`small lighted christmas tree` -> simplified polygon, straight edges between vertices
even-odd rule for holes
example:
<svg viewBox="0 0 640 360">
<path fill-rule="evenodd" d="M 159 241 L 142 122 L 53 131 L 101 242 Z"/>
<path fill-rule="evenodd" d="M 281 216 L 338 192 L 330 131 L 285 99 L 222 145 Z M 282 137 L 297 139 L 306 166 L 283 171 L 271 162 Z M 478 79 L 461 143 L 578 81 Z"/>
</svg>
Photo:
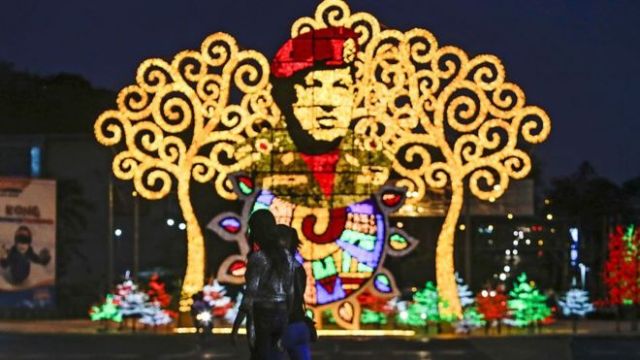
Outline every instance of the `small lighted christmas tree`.
<svg viewBox="0 0 640 360">
<path fill-rule="evenodd" d="M 589 296 L 587 291 L 585 290 L 574 287 L 567 292 L 558 302 L 562 310 L 563 315 L 567 316 L 572 318 L 572 328 L 574 333 L 577 332 L 577 324 L 578 318 L 583 318 L 589 313 L 593 312 L 594 308 L 593 304 L 589 302 Z"/>
<path fill-rule="evenodd" d="M 127 272 L 124 281 L 120 284 L 117 285 L 115 297 L 116 301 L 120 308 L 123 318 L 138 318 L 142 317 L 144 311 L 147 303 L 148 297 L 145 293 L 139 290 L 138 285 L 134 283 Z"/>
<path fill-rule="evenodd" d="M 99 305 L 93 306 L 90 311 L 90 319 L 93 321 L 111 321 L 119 323 L 122 322 L 122 314 L 119 307 L 115 301 L 113 294 L 107 294 L 104 303 Z"/>
<path fill-rule="evenodd" d="M 469 306 L 474 305 L 475 301 L 472 293 L 468 285 L 464 283 L 464 281 L 456 271 L 455 275 L 460 302 L 462 307 L 465 308 Z"/>
<path fill-rule="evenodd" d="M 522 273 L 517 279 L 513 289 L 509 292 L 510 298 L 508 301 L 508 307 L 512 317 L 510 323 L 515 326 L 522 327 L 537 323 L 545 319 L 551 314 L 551 310 L 546 304 L 547 298 L 536 288 L 534 283 L 528 281 L 525 273 Z"/>
<path fill-rule="evenodd" d="M 417 291 L 413 296 L 413 300 L 404 311 L 399 313 L 398 320 L 399 323 L 415 327 L 422 327 L 426 326 L 430 323 L 437 323 L 442 320 L 439 313 L 439 307 L 440 301 L 436 286 L 430 281 L 426 283 L 425 288 Z"/>
<path fill-rule="evenodd" d="M 476 300 L 478 310 L 487 321 L 500 321 L 507 317 L 508 314 L 507 299 L 506 295 L 499 289 L 493 290 L 492 288 L 483 290 L 477 295 Z"/>
<path fill-rule="evenodd" d="M 621 226 L 617 226 L 614 232 L 609 235 L 608 250 L 608 255 L 603 274 L 605 283 L 608 290 L 608 300 L 611 305 L 630 305 L 640 303 L 640 295 L 638 291 L 638 282 L 640 275 L 638 266 L 640 254 L 638 250 L 640 246 L 640 233 L 635 226 L 630 226 L 625 229 Z"/>
<path fill-rule="evenodd" d="M 230 297 L 226 296 L 226 288 L 218 283 L 217 280 L 213 280 L 210 284 L 204 286 L 203 291 L 204 297 L 204 301 L 208 303 L 212 310 L 214 316 L 218 318 L 224 318 L 226 313 L 233 307 L 233 303 Z"/>
<path fill-rule="evenodd" d="M 165 309 L 169 307 L 172 299 L 170 294 L 168 294 L 165 288 L 165 284 L 159 278 L 158 274 L 154 273 L 149 280 L 149 282 L 147 285 L 147 294 L 150 302 L 158 302 L 161 308 Z"/>
<path fill-rule="evenodd" d="M 589 295 L 587 291 L 582 289 L 576 288 L 572 288 L 558 301 L 562 310 L 563 315 L 568 316 L 574 315 L 579 317 L 583 317 L 587 314 L 593 312 L 594 308 L 593 304 L 589 302 Z"/>
<path fill-rule="evenodd" d="M 457 321 L 455 325 L 456 331 L 458 333 L 470 333 L 473 329 L 481 327 L 485 325 L 484 316 L 480 313 L 475 305 L 475 300 L 472 293 L 467 285 L 457 272 L 455 274 L 459 298 L 461 305 L 463 308 L 463 318 Z"/>
<path fill-rule="evenodd" d="M 143 312 L 139 322 L 145 325 L 154 327 L 167 325 L 173 322 L 173 320 L 170 313 L 162 308 L 161 303 L 157 301 L 148 303 Z"/>
</svg>

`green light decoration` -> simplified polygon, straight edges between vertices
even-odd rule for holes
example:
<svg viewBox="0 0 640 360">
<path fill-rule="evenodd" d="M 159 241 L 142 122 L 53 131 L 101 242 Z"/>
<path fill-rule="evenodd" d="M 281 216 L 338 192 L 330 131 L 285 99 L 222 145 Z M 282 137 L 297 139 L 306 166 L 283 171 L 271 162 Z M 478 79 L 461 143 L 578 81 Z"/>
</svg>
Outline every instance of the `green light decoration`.
<svg viewBox="0 0 640 360">
<path fill-rule="evenodd" d="M 365 325 L 369 324 L 384 325 L 387 323 L 387 317 L 384 313 L 371 310 L 367 309 L 363 309 L 361 316 L 361 324 Z"/>
<path fill-rule="evenodd" d="M 409 242 L 405 237 L 400 234 L 396 233 L 395 233 L 390 236 L 390 245 L 393 250 L 400 251 L 404 250 L 410 246 Z"/>
<path fill-rule="evenodd" d="M 524 327 L 541 321 L 551 315 L 551 310 L 546 304 L 547 297 L 540 293 L 540 291 L 535 287 L 535 283 L 527 281 L 527 275 L 523 272 L 517 279 L 512 290 L 509 293 L 510 298 L 507 303 L 512 319 L 508 320 L 510 324 L 519 327 Z"/>
<path fill-rule="evenodd" d="M 111 294 L 107 294 L 104 303 L 100 305 L 93 306 L 90 311 L 90 319 L 93 321 L 112 321 L 118 323 L 122 322 L 123 318 L 118 305 L 114 301 L 114 296 Z"/>
<path fill-rule="evenodd" d="M 486 322 L 483 314 L 478 311 L 477 306 L 473 305 L 468 307 L 464 309 L 463 314 L 463 319 L 455 323 L 455 329 L 456 333 L 462 333 L 466 334 L 471 332 L 474 329 L 480 328 L 486 325 Z"/>
<path fill-rule="evenodd" d="M 408 305 L 406 311 L 400 311 L 398 318 L 398 323 L 414 327 L 422 327 L 426 326 L 430 323 L 451 322 L 455 320 L 455 316 L 442 316 L 438 308 L 447 308 L 448 304 L 440 298 L 437 288 L 433 282 L 428 281 L 423 289 L 419 290 L 414 294 L 412 303 Z"/>
</svg>

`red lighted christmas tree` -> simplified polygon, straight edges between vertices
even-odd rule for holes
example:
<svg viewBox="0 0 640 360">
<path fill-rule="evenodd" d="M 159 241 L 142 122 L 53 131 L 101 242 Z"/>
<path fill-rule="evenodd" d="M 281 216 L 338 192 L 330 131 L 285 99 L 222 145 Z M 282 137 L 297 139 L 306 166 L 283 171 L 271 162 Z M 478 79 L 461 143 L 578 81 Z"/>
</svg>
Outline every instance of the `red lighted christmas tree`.
<svg viewBox="0 0 640 360">
<path fill-rule="evenodd" d="M 604 267 L 604 271 L 603 278 L 608 290 L 608 302 L 612 305 L 630 305 L 639 303 L 638 286 L 638 272 L 639 258 L 638 247 L 640 244 L 640 233 L 636 230 L 635 226 L 629 226 L 625 231 L 621 226 L 617 226 L 614 232 L 609 236 L 608 251 L 608 257 Z"/>
<path fill-rule="evenodd" d="M 171 302 L 171 296 L 166 292 L 165 285 L 160 279 L 158 275 L 154 273 L 149 280 L 147 294 L 151 302 L 158 302 L 163 309 L 167 308 Z"/>
<path fill-rule="evenodd" d="M 487 322 L 500 321 L 508 316 L 507 297 L 501 289 L 491 290 L 486 289 L 477 294 L 476 301 L 478 310 L 484 317 Z"/>
<path fill-rule="evenodd" d="M 167 315 L 172 318 L 177 318 L 177 313 L 168 309 L 171 303 L 172 298 L 170 294 L 166 292 L 165 284 L 161 281 L 159 276 L 155 272 L 151 277 L 147 286 L 148 287 L 147 294 L 149 298 L 149 303 L 152 304 L 160 310 Z"/>
</svg>

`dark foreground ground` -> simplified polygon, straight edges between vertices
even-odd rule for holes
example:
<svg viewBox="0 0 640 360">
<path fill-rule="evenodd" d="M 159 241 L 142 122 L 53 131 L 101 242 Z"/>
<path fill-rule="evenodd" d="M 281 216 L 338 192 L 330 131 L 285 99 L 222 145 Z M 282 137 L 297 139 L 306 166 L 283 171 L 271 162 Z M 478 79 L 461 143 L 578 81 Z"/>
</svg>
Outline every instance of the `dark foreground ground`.
<svg viewBox="0 0 640 360">
<path fill-rule="evenodd" d="M 554 335 L 546 336 L 526 337 L 522 336 L 508 337 L 453 339 L 343 338 L 324 338 L 313 346 L 313 359 L 381 359 L 385 360 L 404 359 L 491 360 L 495 359 L 516 360 L 613 359 L 617 360 L 640 359 L 640 337 L 630 336 L 573 336 Z M 198 350 L 195 335 L 148 335 L 140 334 L 118 335 L 75 335 L 71 334 L 49 335 L 23 334 L 0 334 L 0 359 L 248 359 L 244 342 L 240 343 L 237 349 L 232 346 L 226 336 L 214 336 L 204 350 Z"/>
</svg>

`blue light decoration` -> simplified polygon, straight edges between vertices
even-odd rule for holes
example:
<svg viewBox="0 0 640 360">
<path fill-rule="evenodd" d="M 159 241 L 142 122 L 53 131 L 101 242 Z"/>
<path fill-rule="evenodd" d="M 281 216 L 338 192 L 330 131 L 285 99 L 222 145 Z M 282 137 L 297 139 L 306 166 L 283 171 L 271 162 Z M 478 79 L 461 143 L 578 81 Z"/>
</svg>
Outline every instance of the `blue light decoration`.
<svg viewBox="0 0 640 360">
<path fill-rule="evenodd" d="M 31 164 L 30 168 L 31 170 L 31 176 L 34 177 L 39 177 L 41 174 L 41 148 L 38 146 L 32 146 L 30 150 Z"/>
<path fill-rule="evenodd" d="M 343 207 L 325 208 L 311 207 L 295 203 L 264 189 L 256 189 L 250 192 L 242 191 L 241 185 L 233 184 L 239 196 L 245 202 L 241 215 L 231 212 L 220 214 L 210 221 L 208 227 L 225 240 L 237 242 L 240 252 L 227 258 L 220 267 L 217 276 L 220 282 L 243 284 L 246 265 L 246 255 L 249 250 L 245 235 L 247 221 L 251 213 L 260 209 L 268 209 L 273 213 L 278 223 L 290 226 L 297 230 L 302 244 L 295 258 L 303 265 L 308 276 L 305 302 L 318 319 L 324 310 L 329 310 L 340 326 L 347 328 L 359 328 L 361 309 L 356 296 L 367 290 L 380 298 L 390 298 L 398 294 L 393 275 L 381 265 L 386 255 L 401 256 L 412 250 L 418 242 L 402 230 L 389 226 L 388 214 L 402 205 L 405 199 L 402 191 L 395 188 L 385 187 L 369 198 Z M 237 182 L 244 177 L 236 176 Z"/>
<path fill-rule="evenodd" d="M 577 228 L 573 227 L 569 229 L 570 237 L 571 237 L 570 250 L 570 263 L 572 267 L 573 267 L 577 266 L 578 262 L 579 254 L 579 232 Z"/>
</svg>

